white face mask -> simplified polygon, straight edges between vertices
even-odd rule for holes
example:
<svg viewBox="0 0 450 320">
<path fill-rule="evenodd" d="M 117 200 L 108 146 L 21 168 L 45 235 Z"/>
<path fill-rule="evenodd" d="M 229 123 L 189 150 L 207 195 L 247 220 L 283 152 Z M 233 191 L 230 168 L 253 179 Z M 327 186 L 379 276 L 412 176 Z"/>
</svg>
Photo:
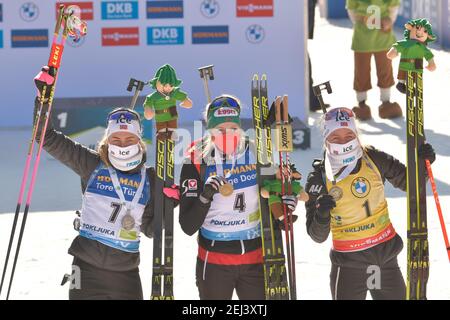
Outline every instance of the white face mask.
<svg viewBox="0 0 450 320">
<path fill-rule="evenodd" d="M 341 169 L 345 166 L 354 167 L 359 159 L 362 157 L 362 149 L 358 139 L 356 138 L 345 144 L 326 143 L 327 148 L 327 156 L 330 162 L 333 173 L 334 175 Z"/>
<path fill-rule="evenodd" d="M 117 169 L 121 171 L 129 171 L 135 168 L 142 162 L 143 154 L 140 145 L 138 144 L 131 145 L 127 147 L 121 147 L 114 145 L 110 144 L 108 147 L 108 157 L 112 165 Z"/>
</svg>

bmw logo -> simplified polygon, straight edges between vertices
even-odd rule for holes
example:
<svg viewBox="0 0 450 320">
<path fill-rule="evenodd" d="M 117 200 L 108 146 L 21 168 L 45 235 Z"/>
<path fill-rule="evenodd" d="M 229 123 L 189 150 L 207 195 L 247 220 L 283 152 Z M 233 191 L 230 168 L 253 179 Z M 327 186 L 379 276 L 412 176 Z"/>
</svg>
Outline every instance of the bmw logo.
<svg viewBox="0 0 450 320">
<path fill-rule="evenodd" d="M 201 4 L 201 12 L 203 15 L 204 16 L 208 18 L 212 18 L 218 15 L 220 8 L 218 1 L 214 0 L 203 0 Z"/>
<path fill-rule="evenodd" d="M 259 25 L 252 25 L 248 27 L 246 31 L 246 37 L 249 42 L 255 44 L 260 43 L 264 40 L 265 34 L 265 32 L 263 28 Z"/>
<path fill-rule="evenodd" d="M 20 9 L 20 15 L 23 20 L 26 21 L 30 22 L 35 20 L 38 18 L 39 14 L 39 9 L 37 5 L 31 2 L 27 2 L 22 5 Z"/>
<path fill-rule="evenodd" d="M 359 178 L 354 179 L 352 183 L 351 190 L 353 195 L 359 198 L 363 198 L 367 196 L 370 191 L 370 184 L 368 180 L 362 177 L 357 177 Z"/>
</svg>

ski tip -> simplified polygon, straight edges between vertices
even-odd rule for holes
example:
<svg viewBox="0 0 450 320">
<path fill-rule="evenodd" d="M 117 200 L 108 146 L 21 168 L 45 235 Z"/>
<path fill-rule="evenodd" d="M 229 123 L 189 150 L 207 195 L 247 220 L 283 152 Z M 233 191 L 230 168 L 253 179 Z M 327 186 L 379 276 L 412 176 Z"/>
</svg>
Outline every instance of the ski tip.
<svg viewBox="0 0 450 320">
<path fill-rule="evenodd" d="M 252 81 L 253 80 L 254 81 L 258 81 L 259 79 L 259 78 L 258 74 L 254 74 L 253 77 Z"/>
<path fill-rule="evenodd" d="M 260 87 L 265 90 L 267 91 L 267 75 L 265 74 L 263 74 L 261 78 L 261 82 Z"/>
</svg>

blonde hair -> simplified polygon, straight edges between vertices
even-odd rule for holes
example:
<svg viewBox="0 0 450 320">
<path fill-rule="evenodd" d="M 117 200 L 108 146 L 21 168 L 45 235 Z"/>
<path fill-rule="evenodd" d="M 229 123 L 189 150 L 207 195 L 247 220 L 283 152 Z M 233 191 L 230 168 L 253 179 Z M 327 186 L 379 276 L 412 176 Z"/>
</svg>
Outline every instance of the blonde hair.
<svg viewBox="0 0 450 320">
<path fill-rule="evenodd" d="M 102 162 L 107 166 L 112 166 L 108 156 L 108 144 L 109 146 L 107 133 L 105 130 L 105 132 L 98 144 L 97 151 L 99 155 Z M 143 155 L 146 155 L 147 149 L 146 145 L 143 140 L 139 137 L 139 144 L 143 153 Z"/>
</svg>

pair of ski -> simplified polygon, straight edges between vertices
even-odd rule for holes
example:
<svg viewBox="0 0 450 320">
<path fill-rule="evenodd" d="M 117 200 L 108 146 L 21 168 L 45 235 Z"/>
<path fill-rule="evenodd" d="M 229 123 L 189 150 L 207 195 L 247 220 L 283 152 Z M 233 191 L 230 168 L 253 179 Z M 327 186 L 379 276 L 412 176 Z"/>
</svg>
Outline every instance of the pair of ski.
<svg viewBox="0 0 450 320">
<path fill-rule="evenodd" d="M 419 161 L 418 149 L 425 144 L 423 95 L 423 74 L 411 71 L 409 70 L 407 80 L 407 91 L 406 95 L 407 103 L 406 129 L 407 133 L 407 195 L 408 223 L 407 234 L 408 238 L 407 245 L 407 300 L 423 300 L 427 299 L 426 293 L 429 274 L 429 250 L 427 220 L 426 193 L 426 173 L 428 173 L 439 217 L 448 256 L 450 261 L 450 247 L 444 220 L 431 167 L 429 160 L 425 160 L 425 165 Z"/>
<path fill-rule="evenodd" d="M 154 227 L 153 250 L 153 267 L 151 300 L 174 300 L 173 283 L 173 238 L 174 210 L 173 200 L 164 195 L 164 188 L 171 188 L 174 183 L 174 140 L 169 137 L 161 138 L 156 138 L 156 155 L 155 168 L 156 174 L 155 179 L 154 200 Z"/>
<path fill-rule="evenodd" d="M 277 97 L 271 109 L 269 109 L 268 102 L 267 77 L 263 74 L 260 80 L 258 75 L 254 75 L 251 86 L 253 122 L 255 132 L 256 160 L 258 185 L 262 186 L 264 180 L 275 179 L 274 169 L 271 121 L 271 114 L 275 114 L 277 145 L 279 156 L 282 181 L 282 194 L 290 194 L 290 178 L 283 176 L 284 169 L 290 170 L 289 154 L 292 150 L 292 131 L 289 121 L 287 96 Z M 292 223 L 292 213 L 287 211 L 284 205 L 284 225 L 288 267 L 286 273 L 286 259 L 283 246 L 282 233 L 271 214 L 267 199 L 260 196 L 259 200 L 260 206 L 260 218 L 263 258 L 265 289 L 266 300 L 296 300 L 296 281 L 293 228 Z"/>
<path fill-rule="evenodd" d="M 155 185 L 153 190 L 154 208 L 153 262 L 152 275 L 152 285 L 151 300 L 174 300 L 173 283 L 173 235 L 174 213 L 174 204 L 172 199 L 164 195 L 164 189 L 171 188 L 174 184 L 174 147 L 175 143 L 169 130 L 164 133 L 156 135 L 155 154 Z M 140 93 L 148 83 L 131 78 L 127 87 L 127 91 L 131 92 L 135 89 L 130 108 L 133 110 Z"/>
</svg>

